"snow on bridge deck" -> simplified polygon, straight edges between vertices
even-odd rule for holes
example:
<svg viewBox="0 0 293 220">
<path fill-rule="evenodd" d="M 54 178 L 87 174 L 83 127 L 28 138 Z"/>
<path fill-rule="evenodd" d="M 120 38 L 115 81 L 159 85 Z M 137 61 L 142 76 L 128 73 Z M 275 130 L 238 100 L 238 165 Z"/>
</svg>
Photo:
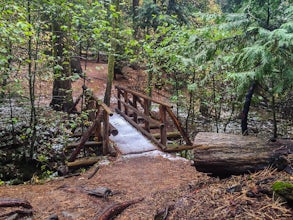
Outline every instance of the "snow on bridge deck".
<svg viewBox="0 0 293 220">
<path fill-rule="evenodd" d="M 149 140 L 133 127 L 121 116 L 116 113 L 115 114 L 109 118 L 110 122 L 119 132 L 117 136 L 110 136 L 110 140 L 114 142 L 115 142 L 116 146 L 121 153 L 122 154 L 133 154 L 147 152 L 157 150 L 159 149 Z"/>
</svg>

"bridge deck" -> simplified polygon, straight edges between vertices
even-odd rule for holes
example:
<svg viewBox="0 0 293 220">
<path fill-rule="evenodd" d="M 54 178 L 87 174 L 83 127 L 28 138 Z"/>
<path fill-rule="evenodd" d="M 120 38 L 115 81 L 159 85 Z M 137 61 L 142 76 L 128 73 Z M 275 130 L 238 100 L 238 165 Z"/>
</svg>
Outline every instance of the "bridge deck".
<svg viewBox="0 0 293 220">
<path fill-rule="evenodd" d="M 110 116 L 110 123 L 117 128 L 119 132 L 117 136 L 110 136 L 110 140 L 114 142 L 115 142 L 116 146 L 122 155 L 123 154 L 130 154 L 141 153 L 155 150 L 159 149 L 153 144 L 137 130 L 133 127 L 121 116 L 115 113 L 111 118 Z"/>
</svg>

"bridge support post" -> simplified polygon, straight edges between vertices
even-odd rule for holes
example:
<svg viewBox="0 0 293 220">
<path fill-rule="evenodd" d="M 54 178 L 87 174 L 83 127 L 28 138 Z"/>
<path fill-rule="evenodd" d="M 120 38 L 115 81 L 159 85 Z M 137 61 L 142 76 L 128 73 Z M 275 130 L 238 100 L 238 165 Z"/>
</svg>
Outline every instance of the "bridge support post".
<svg viewBox="0 0 293 220">
<path fill-rule="evenodd" d="M 124 93 L 124 102 L 127 104 L 129 103 L 128 96 L 128 94 L 125 90 Z M 128 109 L 127 105 L 126 105 L 124 105 L 124 112 L 128 117 Z"/>
<path fill-rule="evenodd" d="M 150 116 L 150 112 L 149 111 L 150 107 L 149 103 L 150 103 L 148 99 L 144 99 L 144 114 L 148 117 Z M 145 120 L 145 130 L 148 132 L 150 132 L 150 124 L 148 120 Z"/>
<path fill-rule="evenodd" d="M 137 101 L 138 99 L 136 95 L 133 95 L 133 106 L 136 110 L 137 108 Z M 138 121 L 138 116 L 136 112 L 134 110 L 133 115 L 133 119 L 136 124 Z"/>
<path fill-rule="evenodd" d="M 118 108 L 121 112 L 121 90 L 117 88 L 117 92 L 118 102 Z"/>
<path fill-rule="evenodd" d="M 166 107 L 161 105 L 159 107 L 160 113 L 161 123 L 165 126 L 161 126 L 160 129 L 160 134 L 161 142 L 165 147 L 167 143 L 167 132 L 165 124 L 166 126 Z"/>
<path fill-rule="evenodd" d="M 109 152 L 109 131 L 110 127 L 109 122 L 109 116 L 104 110 L 103 115 L 103 155 L 107 155 Z"/>
</svg>

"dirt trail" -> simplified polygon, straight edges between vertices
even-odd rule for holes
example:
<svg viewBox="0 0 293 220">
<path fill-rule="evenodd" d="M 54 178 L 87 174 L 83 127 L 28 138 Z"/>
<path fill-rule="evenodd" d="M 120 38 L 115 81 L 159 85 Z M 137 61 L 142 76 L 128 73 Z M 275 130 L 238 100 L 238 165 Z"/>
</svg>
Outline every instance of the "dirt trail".
<svg viewBox="0 0 293 220">
<path fill-rule="evenodd" d="M 66 179 L 59 179 L 53 180 L 42 185 L 32 185 L 4 186 L 0 187 L 0 198 L 20 198 L 28 200 L 35 210 L 34 219 L 45 219 L 54 214 L 58 215 L 59 219 L 93 219 L 103 209 L 113 203 L 126 201 L 138 198 L 144 198 L 143 201 L 131 207 L 120 215 L 118 219 L 129 219 L 130 215 L 134 219 L 152 219 L 158 210 L 162 209 L 171 201 L 176 199 L 176 194 L 169 195 L 169 190 L 179 189 L 178 191 L 183 188 L 188 189 L 188 184 L 194 181 L 197 181 L 199 177 L 204 178 L 204 175 L 199 173 L 191 166 L 189 162 L 182 160 L 171 160 L 158 156 L 141 156 L 143 157 L 121 158 L 112 162 L 108 165 L 102 166 L 92 179 L 88 180 L 88 176 L 93 172 L 94 168 L 79 176 Z M 91 196 L 86 194 L 83 189 L 93 189 L 100 186 L 109 187 L 115 194 L 107 200 Z M 153 202 L 154 197 L 157 197 L 158 201 Z M 4 213 L 3 207 L 0 213 Z"/>
</svg>

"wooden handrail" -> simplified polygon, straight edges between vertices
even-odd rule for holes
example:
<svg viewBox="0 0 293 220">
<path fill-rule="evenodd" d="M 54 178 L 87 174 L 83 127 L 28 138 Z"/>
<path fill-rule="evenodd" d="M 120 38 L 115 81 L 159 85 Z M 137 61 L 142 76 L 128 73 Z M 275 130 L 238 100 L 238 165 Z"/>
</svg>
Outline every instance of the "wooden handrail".
<svg viewBox="0 0 293 220">
<path fill-rule="evenodd" d="M 113 113 L 109 107 L 98 98 L 94 95 L 91 89 L 85 86 L 83 86 L 83 89 L 88 92 L 89 92 L 89 95 L 93 97 L 93 98 L 96 102 L 96 103 L 102 107 L 107 113 L 108 114 L 111 116 L 113 115 Z"/>
<path fill-rule="evenodd" d="M 124 87 L 119 86 L 115 86 L 116 89 L 123 90 L 127 92 L 142 98 L 158 104 L 171 108 L 172 108 L 172 105 L 169 104 L 158 100 L 156 100 L 150 97 L 135 91 Z"/>
<path fill-rule="evenodd" d="M 83 135 L 81 138 L 79 143 L 78 143 L 76 148 L 72 153 L 68 161 L 74 161 L 81 150 L 84 146 L 86 142 L 89 138 L 92 133 L 95 133 L 95 136 L 98 141 L 102 136 L 103 154 L 106 155 L 109 151 L 109 136 L 110 134 L 114 135 L 114 136 L 118 134 L 118 130 L 112 125 L 110 124 L 109 120 L 109 116 L 113 116 L 113 113 L 109 107 L 95 96 L 92 91 L 92 90 L 85 86 L 85 85 L 82 87 L 86 94 L 87 96 L 93 104 L 90 106 L 93 110 L 97 110 L 96 115 L 93 115 L 92 119 L 93 123 L 89 128 Z M 76 105 L 74 107 L 77 105 L 81 98 L 83 94 L 79 96 L 74 105 Z M 103 123 L 103 130 L 101 125 L 101 124 Z"/>
<path fill-rule="evenodd" d="M 180 122 L 172 111 L 172 106 L 171 105 L 154 99 L 138 92 L 134 91 L 130 89 L 119 86 L 114 86 L 117 90 L 118 108 L 115 110 L 120 114 L 132 125 L 142 132 L 146 136 L 158 145 L 163 150 L 167 150 L 167 139 L 168 137 L 166 125 L 167 123 L 167 115 L 171 118 L 175 126 L 185 141 L 189 148 L 192 144 L 188 136 L 184 130 Z M 159 104 L 159 108 L 160 120 L 158 121 L 152 118 L 150 110 L 152 102 Z M 160 128 L 160 132 L 159 137 L 160 141 L 157 140 L 151 132 L 152 126 L 149 124 L 151 123 L 158 125 L 159 126 L 155 128 Z M 138 123 L 138 116 L 141 116 L 144 120 L 144 128 L 140 127 Z M 137 103 L 141 104 L 142 110 L 138 109 Z M 130 116 L 129 110 L 131 110 L 133 115 L 133 120 Z M 182 147 L 175 150 L 182 149 Z M 124 110 L 121 110 L 123 106 Z"/>
<path fill-rule="evenodd" d="M 165 125 L 156 120 L 152 118 L 151 117 L 144 114 L 140 112 L 134 107 L 132 105 L 128 104 L 123 101 L 121 101 L 121 103 L 129 108 L 135 113 L 139 116 L 140 116 L 145 120 L 149 121 L 149 122 L 154 124 L 158 126 L 159 127 L 163 126 Z"/>
</svg>

